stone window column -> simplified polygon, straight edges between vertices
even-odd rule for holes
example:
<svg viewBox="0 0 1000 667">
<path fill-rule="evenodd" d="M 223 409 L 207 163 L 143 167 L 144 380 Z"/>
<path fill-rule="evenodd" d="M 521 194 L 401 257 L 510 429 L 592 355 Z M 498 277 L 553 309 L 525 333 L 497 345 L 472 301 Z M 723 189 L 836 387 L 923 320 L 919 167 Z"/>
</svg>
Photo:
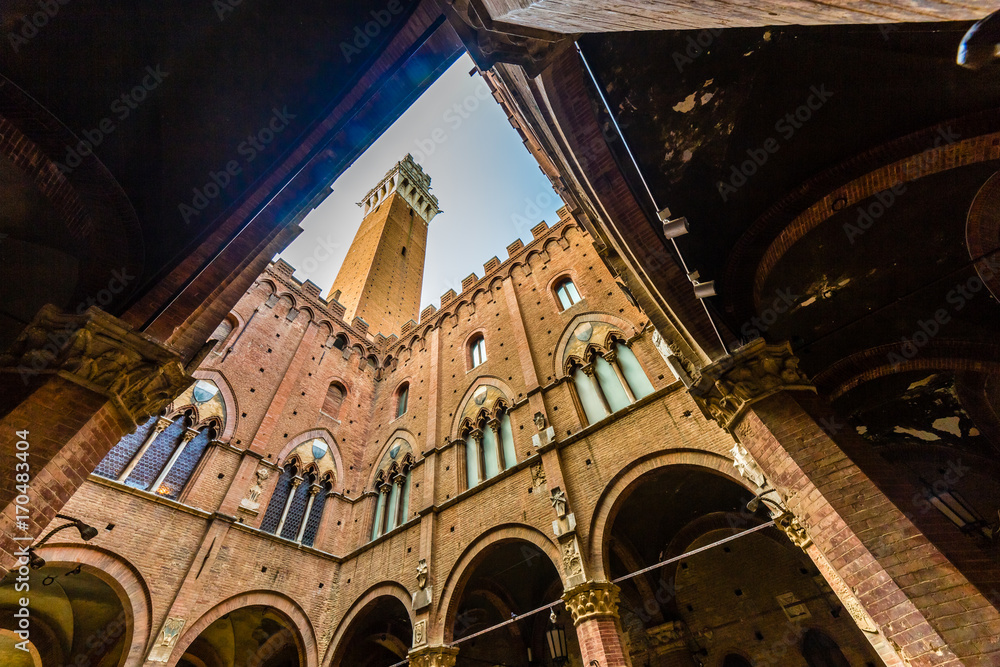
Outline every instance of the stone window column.
<svg viewBox="0 0 1000 667">
<path fill-rule="evenodd" d="M 593 665 L 595 660 L 602 667 L 631 667 L 631 661 L 624 647 L 618 612 L 619 588 L 612 583 L 588 581 L 566 590 L 562 598 L 571 615 L 576 631 L 583 665 Z"/>
<path fill-rule="evenodd" d="M 154 482 L 149 488 L 149 492 L 156 493 L 162 483 L 187 446 L 199 433 L 199 432 L 188 429 L 182 437 L 180 442 L 174 450 L 166 464 L 159 474 Z"/>
<path fill-rule="evenodd" d="M 371 539 L 373 540 L 379 537 L 382 533 L 382 528 L 388 494 L 387 493 L 387 486 L 383 485 L 376 488 L 377 497 L 375 503 L 375 509 L 371 534 Z"/>
<path fill-rule="evenodd" d="M 378 536 L 384 535 L 387 531 L 389 508 L 389 498 L 391 494 L 391 484 L 386 483 L 379 489 L 380 495 L 379 502 L 382 508 L 378 529 Z"/>
<path fill-rule="evenodd" d="M 759 338 L 702 370 L 702 381 L 690 390 L 703 410 L 739 440 L 733 451 L 735 468 L 762 490 L 762 499 L 772 510 L 776 523 L 796 545 L 805 550 L 887 666 L 992 664 L 1000 658 L 1000 615 L 991 603 L 928 537 L 932 533 L 945 541 L 959 535 L 943 516 L 921 518 L 926 534 L 878 487 L 869 474 L 891 481 L 895 498 L 912 498 L 919 490 L 903 480 L 846 425 L 841 424 L 801 371 L 788 343 L 770 344 Z"/>
<path fill-rule="evenodd" d="M 472 430 L 471 436 L 475 442 L 476 462 L 478 474 L 478 484 L 486 480 L 484 453 L 483 445 L 484 435 L 483 431 L 479 429 Z"/>
<path fill-rule="evenodd" d="M 163 417 L 159 417 L 154 428 L 132 458 L 118 478 L 118 481 L 123 482 L 125 481 L 146 452 L 156 439 L 173 422 Z"/>
<path fill-rule="evenodd" d="M 311 512 L 316 495 L 323 488 L 317 484 L 312 484 L 308 490 L 308 499 L 307 504 L 300 527 L 294 541 L 301 544 Z"/>
<path fill-rule="evenodd" d="M 404 488 L 406 481 L 406 472 L 405 470 L 393 480 L 393 484 L 396 486 L 397 500 L 395 511 L 395 526 L 397 527 L 403 524 L 406 518 L 406 510 L 404 500 Z"/>
<path fill-rule="evenodd" d="M 618 362 L 617 353 L 614 349 L 604 354 L 605 359 L 613 369 L 618 379 L 621 384 L 630 403 L 636 403 L 636 398 Z"/>
<path fill-rule="evenodd" d="M 582 371 L 592 384 L 595 390 L 596 394 L 600 400 L 607 414 L 611 414 L 612 412 L 611 408 L 600 382 L 596 374 L 593 362 L 582 367 Z"/>
<path fill-rule="evenodd" d="M 496 444 L 496 457 L 499 471 L 502 472 L 508 467 L 505 463 L 503 452 L 503 448 L 501 428 L 501 423 L 499 419 L 490 419 L 487 423 L 487 427 L 493 431 Z"/>
<path fill-rule="evenodd" d="M 386 528 L 384 532 L 388 532 L 399 526 L 399 513 L 401 502 L 403 477 L 397 473 L 392 478 L 388 486 L 389 492 L 388 508 L 386 514 Z"/>
<path fill-rule="evenodd" d="M 304 480 L 303 477 L 296 475 L 292 481 L 292 485 L 285 503 L 280 520 L 274 534 L 280 536 L 297 489 Z"/>
</svg>

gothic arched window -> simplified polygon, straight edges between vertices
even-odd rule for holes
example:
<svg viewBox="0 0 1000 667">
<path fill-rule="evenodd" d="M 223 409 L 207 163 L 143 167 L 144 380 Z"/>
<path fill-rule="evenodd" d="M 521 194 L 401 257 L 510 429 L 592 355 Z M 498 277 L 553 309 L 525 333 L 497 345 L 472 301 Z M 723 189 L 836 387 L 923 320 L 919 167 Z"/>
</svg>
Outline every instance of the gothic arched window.
<svg viewBox="0 0 1000 667">
<path fill-rule="evenodd" d="M 396 407 L 395 414 L 397 418 L 401 416 L 407 412 L 408 396 L 408 383 L 404 383 L 396 390 Z"/>
<path fill-rule="evenodd" d="M 237 328 L 238 322 L 234 315 L 230 314 L 222 321 L 210 337 L 209 342 L 217 341 L 216 351 L 221 352 L 225 346 L 226 342 Z"/>
<path fill-rule="evenodd" d="M 561 310 L 564 310 L 582 300 L 571 278 L 567 277 L 557 282 L 554 287 L 554 291 L 558 300 Z"/>
<path fill-rule="evenodd" d="M 131 487 L 151 492 L 173 499 L 177 498 L 189 480 L 206 449 L 221 428 L 215 421 L 202 425 L 198 430 L 191 428 L 191 412 L 185 412 L 171 420 L 161 417 L 152 418 L 136 431 L 119 441 L 95 470 L 95 474 L 117 480 Z"/>
<path fill-rule="evenodd" d="M 347 337 L 343 334 L 336 335 L 333 345 L 333 347 L 339 350 L 343 350 L 347 345 L 348 341 Z"/>
<path fill-rule="evenodd" d="M 494 416 L 490 418 L 483 410 L 474 424 L 470 424 L 463 430 L 462 437 L 464 443 L 466 482 L 467 488 L 471 488 L 513 466 L 517 463 L 510 418 L 506 406 L 499 402 Z"/>
<path fill-rule="evenodd" d="M 609 350 L 592 344 L 586 354 L 586 363 L 576 360 L 570 360 L 567 374 L 571 376 L 578 401 L 588 424 L 592 424 L 611 414 L 623 409 L 655 391 L 632 350 L 621 339 L 613 338 L 609 340 Z"/>
<path fill-rule="evenodd" d="M 470 369 L 476 368 L 486 361 L 486 351 L 485 340 L 482 334 L 477 334 L 470 340 L 468 345 L 469 353 L 469 359 Z"/>
<path fill-rule="evenodd" d="M 300 476 L 297 462 L 293 461 L 284 467 L 275 488 L 260 526 L 261 530 L 307 546 L 313 546 L 320 524 L 327 497 L 332 494 L 333 488 L 332 480 L 328 474 L 321 478 L 313 467 L 307 468 Z"/>
<path fill-rule="evenodd" d="M 407 442 L 398 437 L 384 457 L 376 474 L 374 488 L 377 496 L 371 534 L 373 540 L 405 523 L 409 515 L 409 501 L 412 469 L 414 461 Z"/>
<path fill-rule="evenodd" d="M 329 386 L 327 394 L 321 411 L 328 416 L 334 419 L 339 419 L 339 415 L 346 393 L 345 387 L 337 382 L 332 382 Z"/>
</svg>

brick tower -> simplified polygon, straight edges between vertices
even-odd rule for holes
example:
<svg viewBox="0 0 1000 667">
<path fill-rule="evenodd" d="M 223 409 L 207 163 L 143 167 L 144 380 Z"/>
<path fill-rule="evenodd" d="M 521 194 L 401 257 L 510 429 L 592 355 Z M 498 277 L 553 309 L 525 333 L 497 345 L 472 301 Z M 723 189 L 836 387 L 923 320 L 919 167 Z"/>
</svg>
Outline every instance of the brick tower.
<svg viewBox="0 0 1000 667">
<path fill-rule="evenodd" d="M 424 265 L 428 223 L 440 211 L 436 197 L 430 194 L 430 178 L 408 153 L 403 160 L 395 164 L 359 204 L 364 210 L 364 218 L 328 296 L 335 299 L 345 306 L 345 320 L 349 322 L 360 316 L 369 326 L 371 332 L 389 335 L 400 330 L 405 322 L 418 316 Z"/>
</svg>

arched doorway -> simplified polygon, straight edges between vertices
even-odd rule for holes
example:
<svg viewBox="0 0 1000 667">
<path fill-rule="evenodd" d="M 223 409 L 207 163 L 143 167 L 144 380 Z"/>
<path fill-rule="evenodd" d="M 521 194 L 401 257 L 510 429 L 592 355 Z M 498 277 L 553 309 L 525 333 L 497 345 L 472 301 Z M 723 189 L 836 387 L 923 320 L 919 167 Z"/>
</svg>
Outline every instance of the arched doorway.
<svg viewBox="0 0 1000 667">
<path fill-rule="evenodd" d="M 810 629 L 805 635 L 802 646 L 802 654 L 809 667 L 850 667 L 850 664 L 840 649 L 837 643 L 826 634 L 816 629 Z"/>
<path fill-rule="evenodd" d="M 119 667 L 127 657 L 130 619 L 119 596 L 110 585 L 80 564 L 54 563 L 29 572 L 26 590 L 17 580 L 17 569 L 13 570 L 0 586 L 0 654 L 6 667 L 46 667 L 50 665 L 87 664 L 93 667 Z M 27 652 L 14 647 L 25 639 L 16 633 L 20 628 L 21 599 L 29 599 L 27 637 Z"/>
<path fill-rule="evenodd" d="M 486 664 L 519 667 L 550 663 L 545 643 L 545 634 L 551 627 L 548 613 L 539 613 L 477 636 L 473 635 L 559 598 L 563 591 L 562 581 L 549 556 L 532 543 L 520 540 L 496 542 L 479 553 L 463 574 L 452 605 L 454 610 L 451 632 L 454 641 L 458 642 L 459 652 L 456 667 L 479 667 Z M 568 614 L 563 610 L 556 622 L 562 626 L 570 645 L 570 653 L 579 661 L 579 650 L 575 642 L 575 633 Z"/>
<path fill-rule="evenodd" d="M 399 598 L 393 595 L 379 595 L 368 602 L 355 614 L 341 639 L 332 663 L 334 667 L 341 665 L 350 665 L 358 667 L 386 667 L 405 659 L 412 644 L 412 627 L 410 617 L 407 609 Z"/>
<path fill-rule="evenodd" d="M 782 657 L 795 656 L 809 626 L 821 628 L 850 651 L 857 664 L 882 664 L 807 555 L 776 528 L 766 528 L 730 542 L 684 558 L 640 576 L 620 582 L 622 627 L 629 637 L 633 663 L 652 667 L 710 665 L 737 666 L 764 660 L 785 664 Z M 615 502 L 604 531 L 606 571 L 611 580 L 676 557 L 766 522 L 770 518 L 762 504 L 755 514 L 745 508 L 753 495 L 736 481 L 713 470 L 687 465 L 661 467 L 635 479 Z"/>
<path fill-rule="evenodd" d="M 256 605 L 239 608 L 223 615 L 208 626 L 187 647 L 177 663 L 178 667 L 299 667 L 305 663 L 300 657 L 296 639 L 296 630 L 283 614 L 270 607 Z"/>
</svg>

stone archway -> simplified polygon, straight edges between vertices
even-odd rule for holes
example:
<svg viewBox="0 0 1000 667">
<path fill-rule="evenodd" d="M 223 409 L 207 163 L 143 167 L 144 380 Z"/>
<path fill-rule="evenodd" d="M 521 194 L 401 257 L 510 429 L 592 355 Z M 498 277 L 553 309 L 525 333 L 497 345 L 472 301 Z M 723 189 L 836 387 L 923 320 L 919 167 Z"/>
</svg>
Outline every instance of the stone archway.
<svg viewBox="0 0 1000 667">
<path fill-rule="evenodd" d="M 447 643 L 455 642 L 459 647 L 456 667 L 474 667 L 485 663 L 526 667 L 545 656 L 544 634 L 550 624 L 547 613 L 537 613 L 510 623 L 510 619 L 559 599 L 565 587 L 558 568 L 558 554 L 543 535 L 525 527 L 508 527 L 484 535 L 468 549 L 453 569 L 445 585 L 438 617 L 444 625 L 437 628 Z M 563 612 L 561 622 L 566 627 L 572 655 L 580 656 L 573 631 L 568 626 L 568 615 Z"/>
<path fill-rule="evenodd" d="M 117 667 L 141 662 L 150 633 L 150 597 L 144 581 L 131 565 L 117 557 L 98 548 L 67 545 L 50 545 L 37 550 L 46 563 L 40 570 L 30 570 L 30 639 L 42 664 L 69 664 L 84 658 L 94 665 Z M 13 616 L 24 593 L 15 589 L 16 568 L 0 587 L 0 625 L 6 631 L 0 639 L 0 655 L 21 656 L 21 651 L 6 652 L 18 640 L 9 631 L 17 629 Z"/>
<path fill-rule="evenodd" d="M 772 526 L 696 553 L 689 553 L 761 525 L 770 518 L 765 501 L 752 513 L 746 507 L 755 493 L 713 464 L 719 461 L 709 454 L 691 455 L 687 458 L 675 456 L 656 457 L 639 464 L 611 484 L 599 506 L 598 516 L 603 518 L 591 541 L 601 543 L 600 552 L 607 577 L 621 588 L 619 612 L 634 663 L 662 667 L 721 664 L 734 646 L 744 647 L 754 661 L 776 660 L 775 656 L 796 651 L 807 619 L 850 648 L 861 661 L 877 661 L 877 657 L 808 555 L 790 542 L 782 531 Z M 645 574 L 625 579 L 627 575 L 665 561 L 669 562 Z M 669 465 L 655 465 L 657 459 L 673 460 Z"/>
<path fill-rule="evenodd" d="M 405 659 L 413 641 L 413 618 L 408 591 L 396 582 L 386 582 L 370 589 L 357 600 L 342 620 L 332 638 L 324 664 L 330 667 L 349 665 L 360 667 L 384 667 Z"/>
<path fill-rule="evenodd" d="M 198 663 L 203 662 L 208 667 L 242 667 L 250 664 L 265 667 L 318 667 L 316 636 L 307 615 L 295 602 L 280 594 L 267 591 L 251 591 L 230 598 L 211 608 L 184 630 L 166 659 L 165 667 L 200 667 Z M 235 648 L 229 653 L 229 646 L 250 647 L 237 654 Z M 173 619 L 166 619 L 166 628 Z"/>
</svg>

